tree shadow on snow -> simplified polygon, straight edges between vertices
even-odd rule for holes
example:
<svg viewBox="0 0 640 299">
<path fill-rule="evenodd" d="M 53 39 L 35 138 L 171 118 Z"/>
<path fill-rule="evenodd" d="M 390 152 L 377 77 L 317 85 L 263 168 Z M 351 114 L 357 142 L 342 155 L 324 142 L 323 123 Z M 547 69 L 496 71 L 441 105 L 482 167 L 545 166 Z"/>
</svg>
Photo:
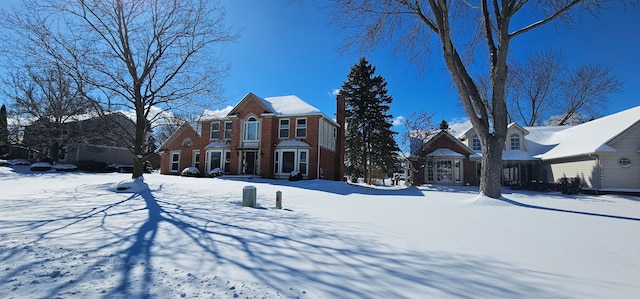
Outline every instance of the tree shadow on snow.
<svg viewBox="0 0 640 299">
<path fill-rule="evenodd" d="M 550 211 L 566 213 L 581 215 L 602 217 L 623 220 L 640 221 L 640 218 L 612 215 L 597 213 L 588 212 L 571 210 L 540 206 L 523 203 L 518 201 L 506 198 L 504 196 L 496 200 L 499 200 L 515 206 L 533 209 L 543 210 Z"/>
<path fill-rule="evenodd" d="M 308 180 L 290 181 L 286 180 L 254 178 L 248 179 L 245 177 L 224 176 L 216 179 L 227 180 L 261 183 L 278 186 L 293 187 L 302 189 L 318 191 L 341 195 L 358 194 L 376 196 L 424 196 L 420 189 L 414 186 L 399 187 L 383 186 L 368 186 L 346 183 L 348 182 L 323 180 Z"/>
<path fill-rule="evenodd" d="M 488 298 L 501 297 L 518 298 L 522 297 L 555 298 L 569 297 L 569 291 L 562 288 L 565 282 L 573 278 L 519 268 L 488 257 L 458 255 L 444 252 L 421 252 L 396 248 L 343 230 L 340 224 L 314 218 L 299 212 L 269 209 L 242 208 L 231 194 L 226 198 L 184 197 L 186 190 L 176 189 L 152 190 L 134 194 L 121 201 L 72 211 L 68 214 L 39 221 L 29 221 L 18 223 L 0 222 L 0 230 L 7 227 L 41 231 L 37 242 L 60 238 L 83 238 L 102 235 L 109 236 L 99 248 L 81 248 L 61 253 L 55 258 L 71 260 L 100 252 L 108 252 L 80 273 L 62 273 L 65 278 L 53 283 L 54 287 L 40 297 L 53 297 L 74 294 L 74 285 L 91 282 L 88 277 L 119 278 L 102 293 L 105 298 L 124 297 L 131 298 L 192 296 L 185 294 L 175 294 L 171 286 L 158 284 L 161 277 L 170 277 L 161 266 L 154 264 L 160 259 L 174 261 L 177 269 L 180 261 L 198 263 L 198 270 L 215 276 L 222 269 L 235 268 L 248 274 L 259 283 L 286 297 L 304 293 L 311 297 L 350 298 L 401 298 L 419 294 L 430 297 Z M 1 274 L 3 284 L 31 267 L 28 263 L 39 263 L 43 261 L 30 261 Z M 3 248 L 2 262 L 14 261 L 28 244 L 11 248 Z M 581 295 L 573 289 L 572 297 Z M 91 220 L 92 225 L 80 224 Z M 123 219 L 133 219 L 123 224 Z M 195 289 L 204 287 L 196 284 Z"/>
</svg>

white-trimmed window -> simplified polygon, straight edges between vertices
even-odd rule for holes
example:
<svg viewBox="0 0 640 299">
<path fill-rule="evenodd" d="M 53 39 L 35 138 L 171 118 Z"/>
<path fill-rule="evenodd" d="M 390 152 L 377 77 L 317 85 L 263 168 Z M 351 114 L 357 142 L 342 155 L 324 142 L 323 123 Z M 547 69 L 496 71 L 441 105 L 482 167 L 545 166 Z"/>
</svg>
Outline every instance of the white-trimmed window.
<svg viewBox="0 0 640 299">
<path fill-rule="evenodd" d="M 289 174 L 294 171 L 299 171 L 301 174 L 306 175 L 308 174 L 308 163 L 309 151 L 306 149 L 280 149 L 276 150 L 274 160 L 274 170 L 276 174 Z"/>
<path fill-rule="evenodd" d="M 230 121 L 228 121 L 224 123 L 224 139 L 227 140 L 231 139 L 232 133 L 232 122 Z"/>
<path fill-rule="evenodd" d="M 510 136 L 510 146 L 511 150 L 519 150 L 521 149 L 520 144 L 521 144 L 520 139 L 520 135 L 515 133 Z"/>
<path fill-rule="evenodd" d="M 307 175 L 308 165 L 308 151 L 304 150 L 305 151 L 302 150 L 298 152 L 298 171 L 304 175 Z"/>
<path fill-rule="evenodd" d="M 207 171 L 209 171 L 213 170 L 217 168 L 221 168 L 222 170 L 222 163 L 223 151 L 219 150 L 214 150 L 216 151 L 208 151 L 208 166 Z"/>
<path fill-rule="evenodd" d="M 475 135 L 471 138 L 471 142 L 472 150 L 477 151 L 481 151 L 482 149 L 480 139 L 476 136 Z"/>
<path fill-rule="evenodd" d="M 289 138 L 290 134 L 290 123 L 289 119 L 280 119 L 279 122 L 279 138 Z"/>
<path fill-rule="evenodd" d="M 248 118 L 246 122 L 244 122 L 244 128 L 243 141 L 254 141 L 254 142 L 259 140 L 259 123 L 256 118 L 252 116 Z"/>
<path fill-rule="evenodd" d="M 307 119 L 305 118 L 297 118 L 296 121 L 296 138 L 306 138 L 307 136 Z"/>
<path fill-rule="evenodd" d="M 618 162 L 619 166 L 624 167 L 630 167 L 632 162 L 628 157 L 622 157 L 618 159 Z"/>
<path fill-rule="evenodd" d="M 200 164 L 200 151 L 198 150 L 194 150 L 192 153 L 192 166 L 198 168 L 199 170 Z"/>
<path fill-rule="evenodd" d="M 228 172 L 230 168 L 231 154 L 230 150 L 224 150 L 207 150 L 206 155 L 206 167 L 205 171 L 210 171 L 218 168 L 225 172 Z"/>
<path fill-rule="evenodd" d="M 170 172 L 179 172 L 180 170 L 180 151 L 171 151 L 170 154 L 170 169 L 169 167 Z"/>
<path fill-rule="evenodd" d="M 215 122 L 211 123 L 211 130 L 210 139 L 219 139 L 220 127 L 220 123 L 218 122 Z"/>
</svg>

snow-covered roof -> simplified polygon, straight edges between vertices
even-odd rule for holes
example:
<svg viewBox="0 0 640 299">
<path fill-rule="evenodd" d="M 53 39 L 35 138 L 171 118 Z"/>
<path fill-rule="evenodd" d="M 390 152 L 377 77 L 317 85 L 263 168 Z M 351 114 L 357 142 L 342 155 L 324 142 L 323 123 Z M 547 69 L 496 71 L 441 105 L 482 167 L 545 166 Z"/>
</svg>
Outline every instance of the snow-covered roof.
<svg viewBox="0 0 640 299">
<path fill-rule="evenodd" d="M 608 143 L 635 124 L 640 122 L 640 106 L 639 106 L 581 124 L 573 126 L 544 126 L 522 127 L 514 123 L 509 124 L 509 128 L 516 127 L 525 133 L 525 144 L 526 152 L 521 150 L 508 150 L 503 152 L 503 160 L 510 161 L 545 160 L 607 152 L 613 152 L 617 150 L 608 144 Z M 459 139 L 472 132 L 473 128 L 468 121 L 458 126 L 454 136 Z M 470 158 L 481 158 L 481 153 L 477 153 Z"/>
<path fill-rule="evenodd" d="M 551 134 L 547 139 L 541 140 L 541 144 L 552 145 L 556 145 L 549 150 L 536 156 L 544 160 L 567 157 L 591 154 L 595 153 L 616 151 L 607 143 L 640 121 L 640 106 L 638 106 L 585 123 L 571 127 L 555 133 Z"/>
<path fill-rule="evenodd" d="M 502 156 L 502 160 L 507 161 L 519 161 L 536 160 L 530 153 L 525 151 L 519 150 L 511 150 L 507 151 L 503 151 Z"/>
<path fill-rule="evenodd" d="M 286 140 L 284 140 L 277 144 L 276 147 L 312 147 L 307 143 L 302 141 L 290 139 Z"/>
<path fill-rule="evenodd" d="M 209 121 L 219 119 L 223 119 L 227 117 L 234 107 L 229 105 L 223 109 L 215 110 L 211 110 L 205 109 L 203 113 L 198 120 L 199 121 Z"/>
<path fill-rule="evenodd" d="M 287 115 L 317 115 L 322 113 L 319 109 L 309 104 L 298 97 L 294 95 L 290 95 L 286 96 L 282 96 L 262 98 L 258 97 L 263 103 L 273 114 L 286 116 Z"/>
<path fill-rule="evenodd" d="M 226 142 L 222 141 L 213 141 L 209 143 L 205 148 L 230 148 L 230 144 Z"/>
<path fill-rule="evenodd" d="M 255 99 L 261 103 L 266 109 L 265 114 L 271 114 L 282 117 L 297 116 L 322 116 L 330 122 L 337 126 L 340 126 L 335 119 L 329 117 L 320 110 L 294 95 L 268 97 L 264 98 L 256 95 L 253 93 L 249 92 L 237 105 L 230 110 L 228 114 L 232 115 L 238 112 L 242 107 L 241 103 L 249 99 Z"/>
<path fill-rule="evenodd" d="M 426 155 L 426 156 L 431 157 L 464 157 L 464 155 L 454 151 L 448 148 L 437 148 Z"/>
</svg>

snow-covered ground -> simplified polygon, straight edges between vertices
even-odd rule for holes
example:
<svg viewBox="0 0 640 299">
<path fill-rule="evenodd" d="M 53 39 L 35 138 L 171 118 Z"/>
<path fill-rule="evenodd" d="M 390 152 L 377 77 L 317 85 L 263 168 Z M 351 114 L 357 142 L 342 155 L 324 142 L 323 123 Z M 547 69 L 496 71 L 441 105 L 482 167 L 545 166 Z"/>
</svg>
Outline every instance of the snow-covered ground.
<svg viewBox="0 0 640 299">
<path fill-rule="evenodd" d="M 30 172 L 27 165 L 0 168 L 0 298 L 423 298 L 640 298 L 640 198 L 625 196 L 565 196 L 555 193 L 539 193 L 505 190 L 503 201 L 478 196 L 475 188 L 426 186 L 417 188 L 383 187 L 373 188 L 329 181 L 290 181 L 223 177 L 217 178 L 187 178 L 154 174 L 144 175 L 150 191 L 138 193 L 116 193 L 116 185 L 131 178 L 129 174 L 103 174 L 44 172 Z M 242 189 L 250 185 L 256 187 L 258 208 L 242 207 Z M 283 209 L 275 209 L 276 191 L 282 191 Z"/>
</svg>

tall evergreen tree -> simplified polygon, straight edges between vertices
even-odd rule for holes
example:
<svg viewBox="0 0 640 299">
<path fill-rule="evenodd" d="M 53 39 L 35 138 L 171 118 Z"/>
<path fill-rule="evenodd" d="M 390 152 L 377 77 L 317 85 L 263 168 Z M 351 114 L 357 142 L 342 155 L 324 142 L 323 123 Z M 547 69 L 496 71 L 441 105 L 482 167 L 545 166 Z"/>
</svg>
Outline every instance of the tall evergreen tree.
<svg viewBox="0 0 640 299">
<path fill-rule="evenodd" d="M 0 109 L 0 158 L 6 158 L 9 154 L 10 149 L 9 138 L 9 133 L 8 128 L 7 117 L 6 106 L 3 104 Z"/>
<path fill-rule="evenodd" d="M 347 173 L 352 176 L 363 177 L 367 183 L 371 183 L 371 178 L 376 174 L 389 174 L 394 168 L 397 153 L 399 149 L 394 137 L 397 133 L 392 130 L 392 115 L 388 114 L 392 100 L 392 96 L 388 95 L 386 80 L 381 76 L 375 74 L 375 69 L 363 56 L 358 63 L 352 67 L 346 81 L 342 84 L 342 91 L 345 95 L 346 109 L 346 129 L 345 152 L 347 163 Z"/>
<path fill-rule="evenodd" d="M 439 126 L 439 129 L 442 130 L 449 130 L 449 125 L 446 121 L 446 120 L 443 119 Z"/>
</svg>

